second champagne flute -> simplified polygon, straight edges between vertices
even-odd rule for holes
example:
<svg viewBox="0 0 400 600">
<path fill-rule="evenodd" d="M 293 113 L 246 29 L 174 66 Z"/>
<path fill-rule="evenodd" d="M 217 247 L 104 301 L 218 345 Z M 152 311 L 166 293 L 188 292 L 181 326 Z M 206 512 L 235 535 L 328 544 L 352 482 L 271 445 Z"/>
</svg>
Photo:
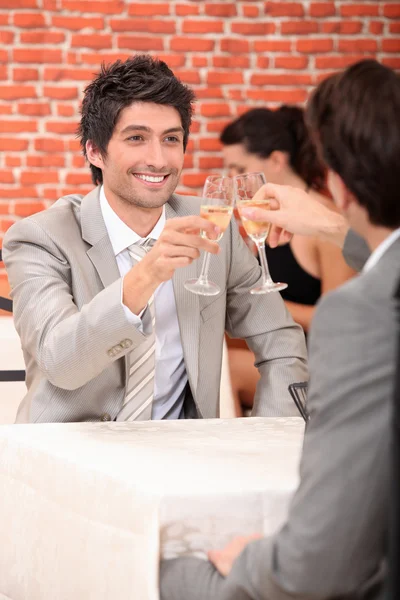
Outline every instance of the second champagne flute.
<svg viewBox="0 0 400 600">
<path fill-rule="evenodd" d="M 229 225 L 233 210 L 234 199 L 232 178 L 225 176 L 208 176 L 205 182 L 200 211 L 201 217 L 210 221 L 219 227 L 220 233 L 217 239 L 212 241 L 218 241 L 222 238 L 223 234 Z M 217 284 L 208 280 L 208 271 L 211 254 L 206 251 L 200 275 L 198 279 L 187 280 L 184 285 L 185 288 L 195 294 L 209 296 L 217 295 L 221 290 Z M 207 237 L 206 232 L 201 232 L 202 237 Z"/>
<path fill-rule="evenodd" d="M 266 182 L 265 175 L 261 172 L 248 173 L 234 177 L 234 185 L 237 207 L 244 228 L 247 234 L 257 246 L 262 270 L 262 284 L 255 288 L 251 289 L 250 293 L 255 294 L 261 294 L 280 291 L 287 288 L 287 284 L 280 282 L 275 283 L 270 276 L 265 249 L 265 242 L 269 234 L 271 226 L 270 222 L 253 221 L 245 217 L 240 210 L 243 208 L 262 208 L 267 209 L 271 206 L 268 200 L 255 201 L 253 198 L 259 188 L 263 186 Z"/>
</svg>

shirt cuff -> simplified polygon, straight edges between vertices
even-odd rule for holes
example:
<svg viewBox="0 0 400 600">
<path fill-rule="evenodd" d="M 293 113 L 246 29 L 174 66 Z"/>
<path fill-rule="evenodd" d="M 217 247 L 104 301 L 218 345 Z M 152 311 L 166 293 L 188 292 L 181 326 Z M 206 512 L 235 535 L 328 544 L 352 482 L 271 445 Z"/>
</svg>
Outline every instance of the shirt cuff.
<svg viewBox="0 0 400 600">
<path fill-rule="evenodd" d="M 126 317 L 129 323 L 133 325 L 137 328 L 139 332 L 145 335 L 149 335 L 152 330 L 151 315 L 148 309 L 148 305 L 137 315 L 131 312 L 131 310 L 124 304 L 122 299 L 123 293 L 123 277 L 121 280 L 121 292 L 120 301 L 124 311 Z"/>
</svg>

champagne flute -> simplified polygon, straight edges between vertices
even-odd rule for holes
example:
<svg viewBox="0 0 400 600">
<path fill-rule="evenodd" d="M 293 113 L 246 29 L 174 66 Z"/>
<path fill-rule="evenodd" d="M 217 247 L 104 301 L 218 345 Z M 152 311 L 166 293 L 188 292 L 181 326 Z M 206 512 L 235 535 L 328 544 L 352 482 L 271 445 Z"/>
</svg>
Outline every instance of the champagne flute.
<svg viewBox="0 0 400 600">
<path fill-rule="evenodd" d="M 272 225 L 267 221 L 254 221 L 249 219 L 242 214 L 241 209 L 245 207 L 249 208 L 251 207 L 265 209 L 270 209 L 270 202 L 266 199 L 254 201 L 253 197 L 259 188 L 263 186 L 266 182 L 265 176 L 262 172 L 246 173 L 242 175 L 238 175 L 234 177 L 234 185 L 237 207 L 244 228 L 247 234 L 257 246 L 262 270 L 262 285 L 252 289 L 251 288 L 250 293 L 255 294 L 261 294 L 280 291 L 287 288 L 287 284 L 280 282 L 275 283 L 270 276 L 265 249 L 265 243 L 267 239 Z"/>
<path fill-rule="evenodd" d="M 217 239 L 212 241 L 218 241 L 222 238 L 223 234 L 229 225 L 233 211 L 234 199 L 232 178 L 225 176 L 209 176 L 206 180 L 204 186 L 200 211 L 201 217 L 210 221 L 219 227 L 220 233 Z M 191 292 L 199 295 L 210 296 L 217 295 L 221 291 L 218 285 L 208 279 L 208 273 L 211 254 L 206 252 L 204 258 L 200 275 L 198 279 L 192 279 L 188 280 L 184 283 L 184 287 Z M 201 237 L 208 238 L 207 233 L 201 230 Z"/>
</svg>

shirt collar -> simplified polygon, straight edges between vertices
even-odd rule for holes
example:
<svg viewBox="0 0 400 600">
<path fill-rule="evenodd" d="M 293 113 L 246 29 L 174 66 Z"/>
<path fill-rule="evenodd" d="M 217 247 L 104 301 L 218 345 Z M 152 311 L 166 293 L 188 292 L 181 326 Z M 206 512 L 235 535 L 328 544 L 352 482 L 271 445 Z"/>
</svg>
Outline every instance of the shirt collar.
<svg viewBox="0 0 400 600">
<path fill-rule="evenodd" d="M 384 254 L 400 236 L 400 227 L 394 231 L 382 241 L 372 253 L 364 265 L 363 272 L 367 272 L 377 264 Z"/>
<path fill-rule="evenodd" d="M 152 231 L 144 238 L 142 238 L 123 222 L 111 207 L 106 198 L 103 185 L 101 186 L 100 193 L 100 207 L 110 241 L 113 248 L 114 254 L 116 256 L 130 245 L 143 242 L 147 238 L 158 239 L 165 225 L 166 220 L 165 211 L 165 205 L 160 217 Z"/>
</svg>

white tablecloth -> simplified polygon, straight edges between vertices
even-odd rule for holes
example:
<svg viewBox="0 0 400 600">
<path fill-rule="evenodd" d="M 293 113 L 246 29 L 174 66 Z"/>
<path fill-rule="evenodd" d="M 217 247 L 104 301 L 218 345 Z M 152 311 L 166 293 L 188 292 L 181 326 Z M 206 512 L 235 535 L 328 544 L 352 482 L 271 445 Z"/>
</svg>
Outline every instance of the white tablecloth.
<svg viewBox="0 0 400 600">
<path fill-rule="evenodd" d="M 184 554 L 203 556 L 206 550 L 222 545 L 234 535 L 259 532 L 267 535 L 277 530 L 285 518 L 290 498 L 297 484 L 297 470 L 305 423 L 299 418 L 273 419 L 248 419 L 127 423 L 91 423 L 0 426 L 0 597 L 18 600 L 158 600 L 158 556 L 171 557 Z"/>
</svg>

